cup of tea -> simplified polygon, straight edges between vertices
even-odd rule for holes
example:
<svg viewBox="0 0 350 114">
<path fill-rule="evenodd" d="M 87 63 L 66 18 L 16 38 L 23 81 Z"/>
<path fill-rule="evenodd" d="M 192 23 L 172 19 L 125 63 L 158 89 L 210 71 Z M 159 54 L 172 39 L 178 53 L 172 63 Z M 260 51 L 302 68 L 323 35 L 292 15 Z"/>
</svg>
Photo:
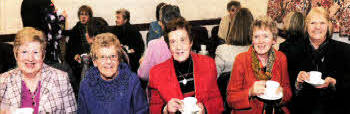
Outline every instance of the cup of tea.
<svg viewBox="0 0 350 114">
<path fill-rule="evenodd" d="M 201 45 L 201 50 L 204 51 L 206 51 L 206 45 L 201 44 L 203 45 Z"/>
<path fill-rule="evenodd" d="M 310 75 L 309 80 L 311 83 L 317 83 L 321 80 L 322 74 L 321 72 L 317 71 L 310 71 L 309 74 Z"/>
<path fill-rule="evenodd" d="M 197 99 L 194 97 L 186 97 L 185 99 L 184 97 L 183 103 L 184 101 L 183 109 L 184 113 L 188 113 L 187 112 L 191 113 L 195 111 L 196 111 L 197 107 Z"/>
<path fill-rule="evenodd" d="M 276 92 L 279 87 L 280 87 L 280 83 L 275 81 L 269 80 L 265 82 L 267 83 L 266 84 L 265 93 L 263 93 L 267 96 L 276 96 Z"/>
</svg>

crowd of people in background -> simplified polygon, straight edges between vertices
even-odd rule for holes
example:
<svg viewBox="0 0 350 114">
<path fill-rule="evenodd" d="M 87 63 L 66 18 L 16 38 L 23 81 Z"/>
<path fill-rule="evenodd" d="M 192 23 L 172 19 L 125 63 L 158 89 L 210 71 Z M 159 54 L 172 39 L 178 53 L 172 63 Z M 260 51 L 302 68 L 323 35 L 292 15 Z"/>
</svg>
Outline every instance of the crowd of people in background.
<svg viewBox="0 0 350 114">
<path fill-rule="evenodd" d="M 349 0 L 268 0 L 267 15 L 259 16 L 253 16 L 249 8 L 245 8 L 237 1 L 231 1 L 226 4 L 227 15 L 223 16 L 213 36 L 218 37 L 213 55 L 198 53 L 192 50 L 195 42 L 193 27 L 181 14 L 178 6 L 160 2 L 156 7 L 156 21 L 150 23 L 149 30 L 144 41 L 140 32 L 136 26 L 130 23 L 131 12 L 123 8 L 115 11 L 115 26 L 110 26 L 103 18 L 94 16 L 93 8 L 87 5 L 81 6 L 77 13 L 79 20 L 70 31 L 67 27 L 68 16 L 65 11 L 58 11 L 54 4 L 49 0 L 39 0 L 35 2 L 28 0 L 23 0 L 21 10 L 23 29 L 17 32 L 13 45 L 0 44 L 0 54 L 11 53 L 9 57 L 0 56 L 1 60 L 5 60 L 0 67 L 0 114 L 14 113 L 30 108 L 33 114 L 44 113 L 64 113 L 95 114 L 99 113 L 118 114 L 168 114 L 185 113 L 210 114 L 349 114 L 350 110 L 346 105 L 350 100 L 346 93 L 350 85 L 350 44 L 334 40 L 334 33 L 339 33 L 339 36 L 350 38 Z M 193 107 L 190 107 L 186 99 L 195 99 Z M 316 74 L 320 77 L 316 82 L 312 82 Z M 272 87 L 276 88 L 270 93 Z"/>
</svg>

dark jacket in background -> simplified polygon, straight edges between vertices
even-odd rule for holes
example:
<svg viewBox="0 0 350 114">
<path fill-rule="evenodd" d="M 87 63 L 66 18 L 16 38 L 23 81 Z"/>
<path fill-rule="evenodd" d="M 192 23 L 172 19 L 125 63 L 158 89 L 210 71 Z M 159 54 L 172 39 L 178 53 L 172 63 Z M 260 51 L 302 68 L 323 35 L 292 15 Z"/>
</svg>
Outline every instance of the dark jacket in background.
<svg viewBox="0 0 350 114">
<path fill-rule="evenodd" d="M 50 5 L 51 1 L 49 0 L 23 0 L 21 6 L 21 12 L 22 22 L 24 27 L 29 27 L 27 26 L 33 27 L 40 30 L 44 30 L 47 28 L 45 23 L 45 18 L 47 14 L 46 15 L 45 9 Z"/>
<path fill-rule="evenodd" d="M 136 73 L 139 66 L 139 60 L 141 57 L 144 51 L 145 45 L 141 35 L 137 27 L 130 24 L 131 23 L 127 23 L 121 26 L 115 26 L 111 27 L 110 31 L 117 36 L 120 41 L 120 42 L 124 47 L 128 45 L 129 49 L 134 49 L 135 52 L 133 53 L 128 53 L 129 58 L 130 62 L 131 70 Z"/>
<path fill-rule="evenodd" d="M 5 72 L 9 70 L 14 68 L 16 65 L 16 61 L 14 57 L 13 48 L 13 46 L 9 44 L 1 42 L 0 43 L 0 74 Z"/>
<path fill-rule="evenodd" d="M 155 22 L 151 22 L 149 27 L 149 31 L 147 35 L 146 42 L 148 46 L 148 42 L 152 41 L 151 40 L 160 38 L 163 34 L 163 31 L 161 27 L 158 23 L 158 21 L 153 21 Z"/>
<path fill-rule="evenodd" d="M 342 105 L 347 102 L 348 97 L 345 97 L 345 90 L 349 88 L 350 64 L 350 49 L 349 45 L 344 43 L 340 42 L 327 38 L 325 42 L 320 45 L 319 49 L 315 50 L 311 44 L 308 38 L 301 38 L 298 40 L 288 40 L 280 45 L 280 50 L 286 54 L 288 60 L 289 74 L 294 91 L 293 108 L 291 109 L 292 113 L 299 114 L 327 114 L 344 113 L 345 108 Z M 333 87 L 318 89 L 307 83 L 302 83 L 300 90 L 296 90 L 294 85 L 296 81 L 297 75 L 301 71 L 318 71 L 322 72 L 322 79 L 329 77 L 335 78 L 337 80 L 337 84 Z"/>
</svg>

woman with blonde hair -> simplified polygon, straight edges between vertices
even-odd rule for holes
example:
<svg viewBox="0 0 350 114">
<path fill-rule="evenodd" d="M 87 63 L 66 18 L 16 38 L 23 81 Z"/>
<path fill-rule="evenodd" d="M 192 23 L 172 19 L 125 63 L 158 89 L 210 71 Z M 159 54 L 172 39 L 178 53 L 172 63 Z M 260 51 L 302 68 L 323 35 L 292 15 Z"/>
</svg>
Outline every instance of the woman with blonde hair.
<svg viewBox="0 0 350 114">
<path fill-rule="evenodd" d="M 287 68 L 287 60 L 285 56 L 282 52 L 276 50 L 271 46 L 276 43 L 277 35 L 277 28 L 275 23 L 270 17 L 266 16 L 262 16 L 255 20 L 251 26 L 250 33 L 252 40 L 252 45 L 247 52 L 243 52 L 236 56 L 235 62 L 234 62 L 230 80 L 227 89 L 227 101 L 229 106 L 233 108 L 232 113 L 241 114 L 247 114 L 276 113 L 280 112 L 289 113 L 288 109 L 284 106 L 290 99 L 292 95 L 290 88 L 290 85 Z M 272 92 L 272 96 L 267 95 L 266 88 L 269 82 L 271 82 L 279 84 L 278 89 Z"/>
<path fill-rule="evenodd" d="M 73 90 L 69 82 L 69 79 L 67 73 L 56 69 L 44 64 L 45 52 L 47 42 L 42 32 L 35 29 L 31 27 L 26 27 L 19 31 L 16 35 L 14 43 L 14 50 L 13 50 L 18 67 L 0 75 L 0 113 L 9 113 L 14 112 L 18 109 L 23 108 L 30 108 L 34 110 L 34 114 L 47 112 L 52 113 L 73 113 L 77 111 L 76 101 L 74 95 Z"/>
<path fill-rule="evenodd" d="M 350 82 L 346 82 L 350 73 L 348 69 L 350 69 L 350 49 L 348 44 L 336 41 L 331 38 L 333 33 L 332 28 L 332 24 L 327 10 L 321 7 L 316 7 L 311 9 L 305 20 L 305 39 L 296 42 L 285 46 L 284 52 L 287 56 L 288 60 L 293 61 L 288 64 L 290 76 L 294 78 L 296 81 L 290 83 L 295 83 L 295 98 L 294 108 L 292 110 L 296 111 L 295 113 L 320 114 L 343 113 L 343 108 L 340 104 L 347 103 L 346 97 L 343 97 L 345 88 L 349 88 L 345 84 Z M 311 72 L 319 72 L 321 78 L 317 82 L 310 82 Z"/>
</svg>

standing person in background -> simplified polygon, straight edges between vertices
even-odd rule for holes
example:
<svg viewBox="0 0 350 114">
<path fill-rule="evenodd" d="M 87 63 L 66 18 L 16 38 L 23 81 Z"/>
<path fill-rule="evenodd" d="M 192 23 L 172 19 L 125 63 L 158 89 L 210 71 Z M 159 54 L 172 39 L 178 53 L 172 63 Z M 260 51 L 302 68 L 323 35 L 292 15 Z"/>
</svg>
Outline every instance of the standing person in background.
<svg viewBox="0 0 350 114">
<path fill-rule="evenodd" d="M 160 25 L 161 23 L 161 9 L 165 4 L 166 6 L 166 4 L 162 2 L 163 3 L 159 3 L 156 8 L 156 18 L 157 20 L 153 22 L 150 23 L 149 31 L 147 35 L 146 44 L 147 46 L 148 42 L 149 42 L 154 39 L 160 38 L 163 34 L 162 26 Z"/>
<path fill-rule="evenodd" d="M 77 13 L 79 20 L 69 33 L 70 38 L 67 44 L 67 49 L 66 60 L 68 61 L 72 68 L 76 76 L 80 76 L 81 70 L 81 69 L 80 62 L 81 64 L 80 58 L 81 54 L 85 54 L 89 53 L 90 48 L 90 44 L 92 41 L 93 40 L 89 37 L 88 30 L 88 26 L 87 28 L 88 23 L 92 20 L 93 14 L 91 7 L 86 5 L 84 5 L 80 7 Z"/>
<path fill-rule="evenodd" d="M 92 19 L 93 13 L 91 7 L 86 5 L 82 5 L 79 9 L 77 13 L 79 20 L 70 32 L 66 33 L 69 37 L 66 50 L 66 60 L 72 69 L 75 80 L 73 80 L 72 85 L 75 93 L 78 93 L 79 85 L 81 78 L 82 67 L 80 59 L 81 54 L 88 53 L 90 48 L 90 44 L 88 43 L 92 41 L 92 40 L 89 36 L 88 38 L 87 26 L 88 22 Z"/>
<path fill-rule="evenodd" d="M 240 2 L 236 1 L 230 1 L 227 5 L 227 10 L 229 14 L 230 15 L 227 15 L 223 17 L 222 17 L 220 22 L 218 34 L 219 38 L 224 39 L 222 40 L 226 41 L 228 34 L 229 34 L 231 22 L 233 18 L 234 18 L 236 13 L 241 7 L 241 6 Z"/>
<path fill-rule="evenodd" d="M 116 20 L 116 26 L 111 28 L 111 33 L 115 34 L 119 39 L 121 44 L 125 48 L 129 58 L 130 66 L 133 72 L 137 72 L 137 70 L 139 67 L 139 60 L 141 57 L 144 51 L 145 45 L 141 35 L 137 27 L 135 26 L 130 24 L 130 13 L 128 10 L 124 9 L 119 9 L 121 10 L 117 10 L 115 14 Z"/>
<path fill-rule="evenodd" d="M 249 48 L 251 43 L 250 32 L 250 26 L 254 20 L 253 16 L 249 10 L 248 8 L 241 8 L 237 13 L 235 17 L 232 22 L 229 36 L 227 38 L 226 44 L 219 45 L 216 50 L 216 54 L 215 58 L 216 66 L 218 74 L 218 85 L 225 104 L 225 114 L 230 113 L 230 110 L 227 104 L 226 99 L 226 91 L 228 82 L 230 78 L 230 76 L 232 69 L 232 65 L 234 64 L 234 60 L 239 53 L 243 52 L 248 51 Z"/>
<path fill-rule="evenodd" d="M 74 83 L 74 87 L 76 91 L 79 89 L 79 85 L 80 81 L 84 79 L 85 75 L 85 72 L 92 66 L 93 66 L 91 58 L 89 55 L 90 51 L 90 46 L 92 42 L 92 41 L 97 34 L 103 33 L 108 31 L 107 28 L 108 24 L 107 23 L 103 18 L 99 17 L 92 17 L 92 11 L 90 7 L 84 5 L 84 6 L 80 7 L 79 12 L 78 14 L 80 18 L 80 22 L 78 22 L 76 26 L 71 30 L 69 34 L 71 35 L 69 42 L 68 40 L 68 45 L 67 49 L 69 52 L 69 54 L 67 54 L 67 60 L 69 60 L 71 65 L 78 80 L 77 79 Z"/>
<path fill-rule="evenodd" d="M 227 101 L 229 106 L 233 108 L 232 114 L 271 114 L 268 112 L 274 112 L 274 114 L 286 113 L 288 114 L 289 111 L 285 105 L 289 101 L 292 96 L 288 74 L 287 63 L 287 59 L 283 53 L 272 48 L 272 45 L 276 42 L 277 36 L 277 28 L 275 23 L 268 15 L 263 17 L 259 17 L 255 20 L 251 26 L 250 32 L 252 40 L 252 45 L 248 51 L 239 54 L 236 57 L 231 74 L 231 76 L 227 90 Z M 271 80 L 279 83 L 279 86 L 275 93 L 282 93 L 279 99 L 272 100 L 264 99 L 263 95 L 267 93 L 265 91 L 266 89 L 267 81 L 271 81 Z"/>
</svg>

